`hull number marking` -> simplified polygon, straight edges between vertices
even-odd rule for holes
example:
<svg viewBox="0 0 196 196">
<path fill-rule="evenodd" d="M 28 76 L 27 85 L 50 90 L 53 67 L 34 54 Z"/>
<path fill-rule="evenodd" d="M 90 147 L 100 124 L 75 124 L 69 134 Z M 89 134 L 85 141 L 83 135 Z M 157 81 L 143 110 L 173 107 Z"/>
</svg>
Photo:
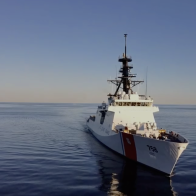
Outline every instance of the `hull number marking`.
<svg viewBox="0 0 196 196">
<path fill-rule="evenodd" d="M 148 147 L 150 152 L 154 152 L 158 153 L 158 150 L 156 149 L 157 148 L 149 145 L 146 146 Z"/>
<path fill-rule="evenodd" d="M 104 127 L 100 125 L 99 127 L 101 131 L 108 135 L 109 135 L 110 131 L 105 128 Z"/>
</svg>

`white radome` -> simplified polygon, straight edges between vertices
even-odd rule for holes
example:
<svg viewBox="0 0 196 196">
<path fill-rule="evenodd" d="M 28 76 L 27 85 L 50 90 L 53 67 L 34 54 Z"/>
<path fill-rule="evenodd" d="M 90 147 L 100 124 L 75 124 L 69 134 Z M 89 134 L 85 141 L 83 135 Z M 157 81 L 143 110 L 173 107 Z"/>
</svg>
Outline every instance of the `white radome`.
<svg viewBox="0 0 196 196">
<path fill-rule="evenodd" d="M 130 74 L 130 70 L 133 67 L 127 64 L 133 60 L 130 58 L 126 57 L 126 33 L 125 36 L 125 53 L 122 58 L 119 58 L 119 62 L 122 62 L 122 67 L 120 71 L 122 75 L 119 80 L 108 80 L 117 86 L 116 92 L 113 95 L 109 93 L 108 104 L 104 103 L 100 106 L 99 105 L 95 116 L 91 116 L 87 121 L 87 126 L 92 133 L 98 140 L 111 149 L 122 155 L 126 156 L 128 158 L 168 174 L 171 174 L 176 163 L 182 153 L 186 148 L 188 144 L 188 140 L 178 133 L 172 132 L 167 132 L 166 130 L 158 128 L 154 118 L 154 112 L 158 112 L 159 108 L 153 105 L 153 98 L 142 95 L 139 95 L 135 92 L 133 92 L 132 88 L 143 81 L 134 81 L 130 79 L 135 75 Z M 120 91 L 121 85 L 123 85 L 122 91 Z"/>
</svg>

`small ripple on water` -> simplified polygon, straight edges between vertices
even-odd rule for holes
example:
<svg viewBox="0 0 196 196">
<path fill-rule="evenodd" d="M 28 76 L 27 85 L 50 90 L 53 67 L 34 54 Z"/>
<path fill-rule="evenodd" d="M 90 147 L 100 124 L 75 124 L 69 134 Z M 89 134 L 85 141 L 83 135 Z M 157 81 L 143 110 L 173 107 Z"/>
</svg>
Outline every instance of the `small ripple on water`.
<svg viewBox="0 0 196 196">
<path fill-rule="evenodd" d="M 141 165 L 125 159 L 101 145 L 100 143 L 95 140 L 85 126 L 85 120 L 95 109 L 96 105 L 80 104 L 75 105 L 63 104 L 4 104 L 2 108 L 0 103 L 0 161 L 0 195 L 55 195 L 122 195 L 172 195 L 176 194 L 181 195 L 194 195 L 195 191 L 196 174 L 195 165 L 196 164 L 194 148 L 196 144 L 195 138 L 196 112 L 188 107 L 177 108 L 172 106 L 162 107 L 159 114 L 155 116 L 160 127 L 168 126 L 167 128 L 176 130 L 184 135 L 189 139 L 190 143 L 187 149 L 180 158 L 174 170 L 174 175 L 170 178 L 163 175 L 158 172 Z"/>
</svg>

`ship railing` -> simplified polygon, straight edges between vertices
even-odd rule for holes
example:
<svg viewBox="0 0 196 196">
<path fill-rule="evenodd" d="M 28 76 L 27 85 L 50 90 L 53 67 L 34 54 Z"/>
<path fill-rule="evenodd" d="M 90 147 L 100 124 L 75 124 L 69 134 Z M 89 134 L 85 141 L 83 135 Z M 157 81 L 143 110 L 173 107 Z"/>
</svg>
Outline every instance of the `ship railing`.
<svg viewBox="0 0 196 196">
<path fill-rule="evenodd" d="M 139 95 L 139 100 L 154 100 L 150 97 L 151 96 L 147 97 L 144 95 Z"/>
<path fill-rule="evenodd" d="M 120 56 L 117 58 L 120 59 L 125 58 L 125 56 Z M 132 59 L 132 56 L 128 55 L 130 56 L 126 56 L 128 59 Z"/>
<path fill-rule="evenodd" d="M 107 109 L 107 105 L 103 106 L 98 106 L 98 109 L 105 109 L 103 110 Z"/>
</svg>

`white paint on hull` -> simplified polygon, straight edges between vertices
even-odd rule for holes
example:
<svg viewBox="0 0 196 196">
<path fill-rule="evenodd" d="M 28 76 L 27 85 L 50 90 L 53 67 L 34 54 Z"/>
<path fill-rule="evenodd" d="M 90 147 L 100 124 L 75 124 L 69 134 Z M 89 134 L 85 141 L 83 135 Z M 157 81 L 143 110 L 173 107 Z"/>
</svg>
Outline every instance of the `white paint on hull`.
<svg viewBox="0 0 196 196">
<path fill-rule="evenodd" d="M 103 135 L 105 134 L 100 135 L 101 129 L 97 126 L 93 126 L 94 123 L 90 121 L 87 125 L 89 129 L 96 138 L 106 146 L 122 155 L 127 156 L 125 157 L 131 158 L 126 154 L 125 149 L 128 153 L 129 149 L 128 148 L 135 144 L 136 154 L 136 161 L 153 168 L 168 174 L 172 174 L 171 173 L 179 157 L 184 150 L 185 150 L 188 143 L 179 143 L 157 140 L 153 139 L 139 136 L 140 135 L 135 135 L 127 134 L 123 135 L 123 137 L 127 139 L 123 141 L 122 137 L 122 133 L 116 133 L 112 135 Z M 130 141 L 128 137 L 130 137 L 131 135 L 134 139 L 134 144 Z"/>
<path fill-rule="evenodd" d="M 172 174 L 171 173 L 178 159 L 181 154 L 185 149 L 188 144 L 186 143 L 178 143 L 165 141 L 157 140 L 140 136 L 134 135 L 134 139 L 136 147 L 137 157 L 137 161 L 144 164 L 168 174 Z"/>
<path fill-rule="evenodd" d="M 102 136 L 99 134 L 97 134 L 97 132 L 95 128 L 93 130 L 89 125 L 88 127 L 91 132 L 98 140 L 111 149 L 115 151 L 120 154 L 124 155 L 124 152 L 122 142 L 120 135 L 121 134 L 117 134 L 109 136 Z"/>
</svg>

